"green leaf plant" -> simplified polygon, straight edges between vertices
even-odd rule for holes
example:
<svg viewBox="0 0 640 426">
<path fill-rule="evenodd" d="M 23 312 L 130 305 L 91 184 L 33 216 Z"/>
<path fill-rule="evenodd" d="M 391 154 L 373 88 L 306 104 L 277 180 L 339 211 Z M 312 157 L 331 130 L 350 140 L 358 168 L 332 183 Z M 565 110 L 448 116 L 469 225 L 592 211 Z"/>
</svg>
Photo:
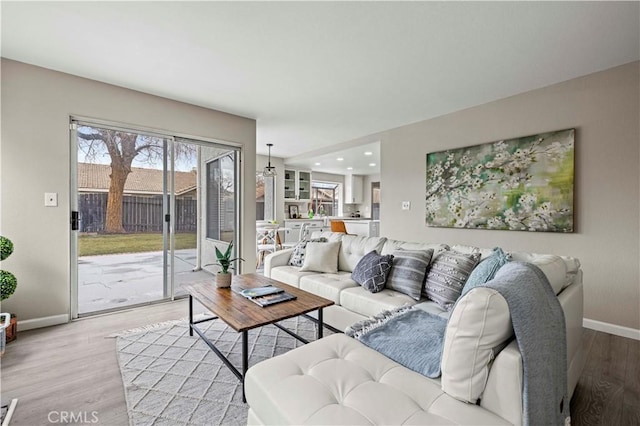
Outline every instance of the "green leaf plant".
<svg viewBox="0 0 640 426">
<path fill-rule="evenodd" d="M 232 271 L 235 268 L 231 265 L 238 260 L 243 261 L 245 260 L 239 257 L 231 258 L 232 253 L 233 249 L 233 242 L 232 240 L 224 253 L 217 248 L 219 247 L 215 247 L 217 262 L 214 264 L 220 266 L 222 270 L 218 273 L 227 274 L 231 268 Z M 204 266 L 208 266 L 212 264 L 208 264 Z"/>
<path fill-rule="evenodd" d="M 0 300 L 3 301 L 8 298 L 15 292 L 17 285 L 17 279 L 12 273 L 4 270 L 0 270 Z M 14 247 L 12 242 L 7 238 L 3 236 L 0 236 L 0 261 L 4 261 L 6 259 L 12 254 Z"/>
</svg>

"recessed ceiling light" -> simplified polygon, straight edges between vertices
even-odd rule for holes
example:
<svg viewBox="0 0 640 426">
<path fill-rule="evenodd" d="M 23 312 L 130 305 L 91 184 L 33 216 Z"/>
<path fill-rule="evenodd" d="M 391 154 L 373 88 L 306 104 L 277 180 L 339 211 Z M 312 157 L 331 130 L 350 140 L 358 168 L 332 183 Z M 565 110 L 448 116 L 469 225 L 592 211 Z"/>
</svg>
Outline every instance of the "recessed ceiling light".
<svg viewBox="0 0 640 426">
<path fill-rule="evenodd" d="M 365 152 L 364 153 L 365 156 L 369 156 L 373 155 L 373 153 L 369 151 Z"/>
<path fill-rule="evenodd" d="M 314 163 L 315 166 L 319 166 L 322 164 L 319 162 Z"/>
<path fill-rule="evenodd" d="M 353 167 L 347 167 L 347 170 L 353 170 Z"/>
<path fill-rule="evenodd" d="M 369 163 L 369 166 L 373 167 L 376 166 L 376 163 Z"/>
<path fill-rule="evenodd" d="M 341 157 L 339 157 L 338 156 L 337 161 L 342 161 L 345 159 Z"/>
</svg>

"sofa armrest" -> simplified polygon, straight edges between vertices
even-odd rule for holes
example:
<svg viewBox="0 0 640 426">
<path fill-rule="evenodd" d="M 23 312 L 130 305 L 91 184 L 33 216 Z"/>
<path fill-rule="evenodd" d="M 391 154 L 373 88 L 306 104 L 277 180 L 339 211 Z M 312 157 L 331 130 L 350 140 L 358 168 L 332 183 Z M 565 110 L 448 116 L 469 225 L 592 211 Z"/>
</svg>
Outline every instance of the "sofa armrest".
<svg viewBox="0 0 640 426">
<path fill-rule="evenodd" d="M 558 296 L 559 300 L 564 312 L 565 318 L 567 337 L 568 384 L 568 396 L 572 396 L 580 376 L 585 364 L 586 357 L 582 346 L 583 324 L 583 306 L 584 302 L 582 276 L 582 271 L 579 269 L 572 284 L 565 288 Z"/>
<path fill-rule="evenodd" d="M 278 266 L 286 266 L 294 250 L 293 248 L 291 249 L 287 249 L 274 252 L 266 256 L 264 260 L 264 276 L 271 278 L 271 269 Z"/>
<path fill-rule="evenodd" d="M 518 348 L 517 342 L 514 340 L 502 350 L 495 359 L 489 373 L 486 386 L 480 402 L 482 407 L 505 419 L 515 425 L 522 425 L 522 405 L 523 371 L 522 358 Z"/>
</svg>

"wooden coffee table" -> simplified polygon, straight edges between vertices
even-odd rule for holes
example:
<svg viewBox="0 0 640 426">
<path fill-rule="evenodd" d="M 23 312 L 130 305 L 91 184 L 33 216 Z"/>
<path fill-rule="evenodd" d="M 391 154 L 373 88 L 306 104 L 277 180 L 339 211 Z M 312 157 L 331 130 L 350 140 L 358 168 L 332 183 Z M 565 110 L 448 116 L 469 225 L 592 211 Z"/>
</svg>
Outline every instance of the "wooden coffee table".
<svg viewBox="0 0 640 426">
<path fill-rule="evenodd" d="M 243 402 L 247 402 L 244 396 L 244 379 L 248 366 L 248 330 L 272 324 L 303 343 L 308 343 L 307 340 L 277 323 L 282 320 L 302 315 L 317 310 L 317 339 L 323 338 L 323 308 L 333 305 L 333 301 L 321 297 L 258 274 L 253 273 L 233 276 L 232 288 L 216 288 L 214 280 L 182 286 L 189 293 L 189 333 L 192 337 L 194 330 L 217 355 L 238 379 L 243 382 Z M 229 360 L 205 335 L 195 324 L 220 319 L 237 332 L 242 333 L 242 367 L 239 371 Z M 236 292 L 242 289 L 264 286 L 275 285 L 298 298 L 265 307 L 260 306 Z M 216 316 L 194 322 L 193 315 L 193 302 L 194 298 Z"/>
</svg>

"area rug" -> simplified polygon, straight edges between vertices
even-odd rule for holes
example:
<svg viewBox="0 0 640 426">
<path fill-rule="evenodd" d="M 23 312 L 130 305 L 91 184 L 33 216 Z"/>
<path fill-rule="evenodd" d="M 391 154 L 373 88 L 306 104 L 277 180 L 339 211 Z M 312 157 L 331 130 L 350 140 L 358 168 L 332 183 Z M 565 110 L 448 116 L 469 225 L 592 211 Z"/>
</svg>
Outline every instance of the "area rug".
<svg viewBox="0 0 640 426">
<path fill-rule="evenodd" d="M 131 426 L 155 425 L 246 425 L 248 406 L 242 402 L 242 388 L 238 379 L 206 345 L 199 337 L 189 336 L 187 321 L 181 320 L 150 326 L 129 332 L 120 333 L 117 337 L 116 349 L 123 381 L 129 418 Z M 270 325 L 249 331 L 249 366 L 288 351 L 303 344 L 274 326 Z M 241 367 L 241 334 L 235 332 L 218 319 L 198 325 L 235 366 Z M 315 340 L 315 324 L 306 318 L 293 318 L 280 323 L 308 340 Z"/>
</svg>

